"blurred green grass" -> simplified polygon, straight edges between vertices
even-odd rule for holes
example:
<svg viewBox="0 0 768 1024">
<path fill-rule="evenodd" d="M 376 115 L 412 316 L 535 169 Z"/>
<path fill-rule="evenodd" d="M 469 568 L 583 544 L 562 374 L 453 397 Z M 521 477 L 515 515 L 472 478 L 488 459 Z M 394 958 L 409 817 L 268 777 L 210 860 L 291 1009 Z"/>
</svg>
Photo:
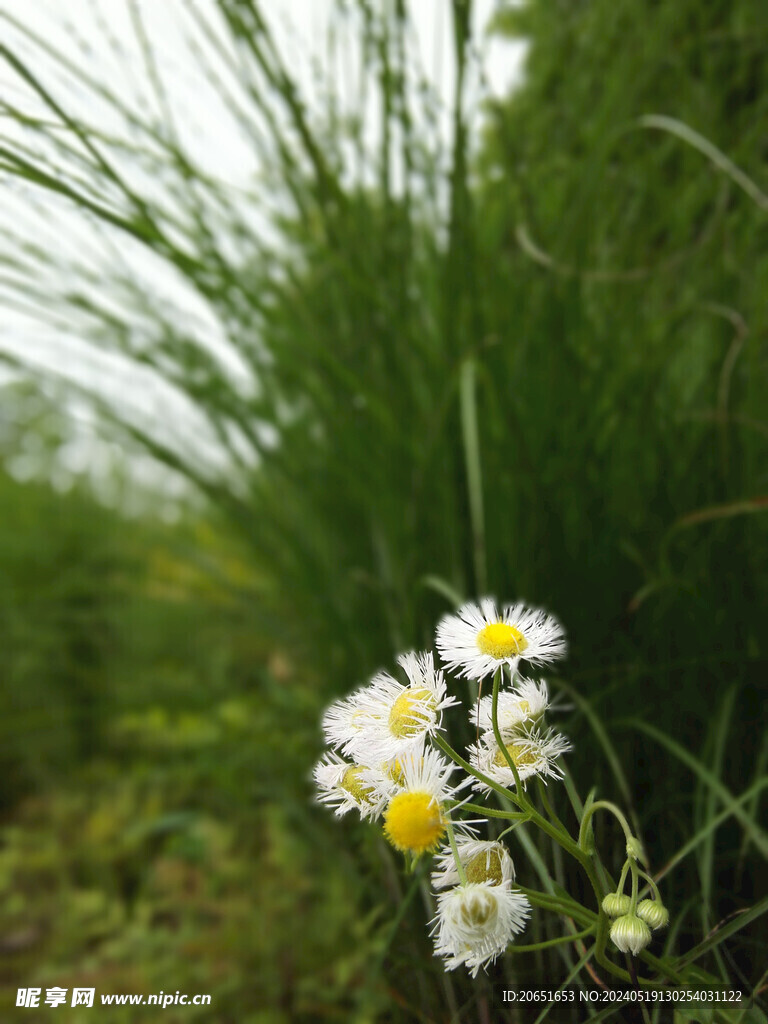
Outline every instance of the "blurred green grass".
<svg viewBox="0 0 768 1024">
<path fill-rule="evenodd" d="M 336 825 L 312 803 L 308 774 L 323 699 L 287 656 L 254 630 L 254 617 L 241 595 L 248 578 L 239 552 L 202 521 L 169 527 L 153 521 L 127 521 L 78 491 L 61 496 L 42 486 L 21 485 L 0 477 L 4 515 L 0 632 L 5 660 L 2 716 L 4 816 L 0 842 L 2 1001 L 14 1006 L 17 986 L 96 986 L 97 993 L 212 993 L 208 1010 L 164 1010 L 169 1020 L 280 1021 L 303 1015 L 338 1018 L 348 1006 L 384 1004 L 382 996 L 361 983 L 383 919 L 380 903 L 365 892 L 363 864 L 337 844 Z M 135 1020 L 136 1008 L 98 1009 L 104 1020 Z M 83 645 L 101 640 L 97 657 L 81 657 Z M 47 1018 L 47 1009 L 25 1011 L 31 1020 Z M 94 1011 L 69 1010 L 73 1022 Z M 294 942 L 300 924 L 304 941 Z"/>
</svg>

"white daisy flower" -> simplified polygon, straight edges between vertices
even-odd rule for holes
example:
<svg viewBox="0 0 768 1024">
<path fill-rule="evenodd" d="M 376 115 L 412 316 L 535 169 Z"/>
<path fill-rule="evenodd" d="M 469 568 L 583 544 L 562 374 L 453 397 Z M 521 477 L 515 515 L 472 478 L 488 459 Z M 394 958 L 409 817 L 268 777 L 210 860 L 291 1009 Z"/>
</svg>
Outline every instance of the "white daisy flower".
<svg viewBox="0 0 768 1024">
<path fill-rule="evenodd" d="M 486 883 L 490 885 L 508 884 L 515 878 L 514 864 L 506 848 L 501 842 L 479 840 L 472 838 L 457 839 L 457 851 L 468 883 Z M 437 869 L 432 875 L 433 888 L 442 889 L 458 885 L 460 881 L 454 855 L 449 845 L 443 849 L 437 859 Z"/>
<path fill-rule="evenodd" d="M 318 801 L 333 808 L 336 815 L 341 816 L 354 809 L 358 810 L 362 818 L 376 819 L 380 816 L 395 785 L 382 773 L 342 759 L 335 752 L 327 752 L 314 768 L 313 774 L 315 783 L 318 789 Z"/>
<path fill-rule="evenodd" d="M 547 684 L 543 680 L 538 683 L 520 678 L 512 691 L 500 691 L 498 695 L 497 716 L 499 728 L 503 735 L 519 731 L 523 728 L 528 729 L 538 723 L 550 706 Z M 472 725 L 478 723 L 481 730 L 492 733 L 492 696 L 488 695 L 481 698 L 469 714 Z"/>
<path fill-rule="evenodd" d="M 509 736 L 506 748 L 516 767 L 521 783 L 534 775 L 559 779 L 563 777 L 562 772 L 555 762 L 558 757 L 572 749 L 571 741 L 554 730 L 550 729 L 543 733 L 536 729 L 529 733 L 513 734 Z M 483 733 L 479 742 L 468 746 L 468 759 L 474 768 L 494 781 L 508 788 L 515 787 L 515 777 L 502 750 L 498 746 L 492 733 Z M 473 787 L 480 791 L 490 791 L 490 787 L 480 780 L 474 780 Z"/>
<path fill-rule="evenodd" d="M 446 970 L 452 970 L 461 965 L 467 965 L 473 977 L 505 951 L 512 938 L 524 930 L 530 911 L 530 903 L 524 895 L 507 884 L 491 884 L 487 883 L 469 883 L 440 894 L 437 899 L 437 913 L 433 923 L 433 934 L 435 938 L 435 955 L 444 957 Z"/>
<path fill-rule="evenodd" d="M 361 696 L 368 687 L 361 687 L 346 698 L 334 702 L 325 711 L 322 718 L 321 725 L 326 743 L 331 747 L 340 750 L 346 750 L 355 740 L 359 735 L 362 725 L 362 713 L 359 707 Z"/>
<path fill-rule="evenodd" d="M 425 739 L 441 727 L 442 710 L 457 703 L 456 697 L 448 696 L 443 672 L 435 669 L 432 653 L 409 653 L 399 656 L 398 661 L 410 682 L 407 687 L 386 673 L 379 673 L 365 689 L 360 691 L 350 699 L 351 715 L 353 722 L 349 738 L 343 749 L 357 760 L 369 764 L 391 761 L 410 753 L 416 754 L 422 750 Z"/>
<path fill-rule="evenodd" d="M 384 835 L 397 850 L 417 856 L 434 851 L 445 835 L 448 813 L 444 805 L 445 801 L 455 799 L 459 787 L 450 785 L 450 777 L 458 766 L 445 760 L 437 750 L 429 748 L 418 755 L 406 754 L 400 759 L 401 777 L 397 790 L 392 796 L 391 781 L 377 783 L 373 773 L 362 772 L 361 779 L 372 785 L 375 795 L 389 797 L 384 816 Z"/>
<path fill-rule="evenodd" d="M 444 661 L 453 670 L 458 670 L 465 678 L 480 679 L 493 674 L 499 666 L 508 665 L 513 671 L 521 658 L 534 664 L 542 664 L 563 656 L 567 650 L 564 633 L 558 621 L 541 610 L 529 609 L 522 603 L 505 606 L 500 614 L 493 599 L 483 598 L 479 604 L 469 603 L 460 608 L 457 614 L 445 616 L 437 627 L 436 644 Z"/>
</svg>

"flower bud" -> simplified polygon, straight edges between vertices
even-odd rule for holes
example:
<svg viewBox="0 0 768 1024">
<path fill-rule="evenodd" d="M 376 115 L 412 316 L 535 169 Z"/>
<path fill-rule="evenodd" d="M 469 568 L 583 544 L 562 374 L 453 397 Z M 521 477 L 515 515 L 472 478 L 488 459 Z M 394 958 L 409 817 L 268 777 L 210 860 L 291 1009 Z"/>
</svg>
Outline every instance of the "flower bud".
<svg viewBox="0 0 768 1024">
<path fill-rule="evenodd" d="M 653 929 L 656 930 L 667 926 L 669 919 L 669 911 L 658 901 L 648 899 L 644 899 L 637 905 L 637 915 Z"/>
<path fill-rule="evenodd" d="M 602 902 L 602 908 L 607 915 L 611 917 L 619 917 L 628 913 L 630 906 L 630 897 L 624 894 L 617 892 L 607 893 Z"/>
<path fill-rule="evenodd" d="M 651 931 L 647 924 L 635 915 L 626 914 L 615 920 L 611 926 L 610 937 L 619 950 L 623 952 L 630 952 L 635 956 L 651 942 Z"/>
<path fill-rule="evenodd" d="M 626 849 L 627 856 L 633 860 L 645 862 L 645 858 L 643 848 L 641 842 L 636 837 L 632 836 L 627 840 Z"/>
</svg>

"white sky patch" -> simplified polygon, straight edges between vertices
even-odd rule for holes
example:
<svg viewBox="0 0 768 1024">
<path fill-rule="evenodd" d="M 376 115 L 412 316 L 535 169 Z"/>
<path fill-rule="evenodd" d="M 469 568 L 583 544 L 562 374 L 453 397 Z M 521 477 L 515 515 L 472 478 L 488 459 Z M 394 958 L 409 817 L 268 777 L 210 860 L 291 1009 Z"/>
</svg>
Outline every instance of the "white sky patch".
<svg viewBox="0 0 768 1024">
<path fill-rule="evenodd" d="M 8 47 L 70 112 L 110 138 L 127 143 L 117 166 L 129 189 L 167 207 L 170 187 L 139 154 L 151 144 L 133 122 L 138 119 L 163 137 L 177 139 L 194 164 L 232 193 L 241 223 L 235 232 L 222 223 L 213 233 L 232 265 L 247 265 L 253 244 L 277 241 L 270 215 L 285 204 L 269 179 L 270 126 L 246 92 L 242 62 L 212 0 L 0 0 L 0 34 Z M 215 357 L 233 390 L 244 394 L 259 386 L 214 309 L 171 266 L 128 237 L 94 227 L 68 199 L 40 198 L 39 191 L 0 172 L 0 221 L 7 249 L 21 263 L 0 273 L 0 348 L 35 366 L 95 389 L 125 414 L 186 456 L 192 444 L 203 470 L 214 476 L 229 469 L 221 447 L 193 403 L 121 354 L 88 350 L 85 320 L 58 316 L 57 301 L 74 293 L 94 294 L 131 327 L 123 347 L 130 353 L 152 344 L 151 305 L 130 324 L 131 286 L 114 286 L 117 278 L 146 290 L 188 335 Z M 357 5 L 326 0 L 270 0 L 262 5 L 280 57 L 295 83 L 312 126 L 328 114 L 328 94 L 335 98 L 340 118 L 360 118 L 368 165 L 350 167 L 347 174 L 372 182 L 383 128 L 380 103 L 360 49 Z M 433 96 L 434 114 L 415 127 L 447 155 L 451 149 L 451 110 L 456 79 L 450 0 L 412 0 L 407 5 L 410 28 L 407 74 L 423 80 Z M 483 31 L 498 3 L 493 0 L 475 0 L 471 59 L 464 107 L 475 130 L 482 96 L 504 95 L 521 79 L 526 44 L 490 40 Z M 77 415 L 64 455 L 64 467 L 100 466 L 116 456 L 114 442 L 101 441 L 93 418 Z M 5 62 L 0 61 L 0 100 L 50 122 L 56 116 Z M 41 146 L 0 111 L 0 136 Z M 112 184 L 102 199 L 113 209 L 126 204 L 118 186 Z M 29 278 L 30 263 L 40 272 L 33 289 L 15 287 Z M 393 164 L 390 175 L 395 191 L 402 185 L 403 169 Z M 292 132 L 287 113 L 274 103 L 278 124 Z M 29 243 L 45 249 L 45 263 L 24 250 Z M 182 250 L 185 243 L 183 224 L 175 233 L 171 220 L 169 231 Z M 45 41 L 49 54 L 30 44 L 27 33 Z M 77 71 L 93 81 L 95 90 L 77 81 Z M 91 196 L 94 186 L 84 176 L 80 189 Z M 158 484 L 168 477 L 165 469 L 157 470 Z M 69 181 L 76 161 L 66 164 Z M 97 95 L 103 85 L 111 97 Z"/>
</svg>

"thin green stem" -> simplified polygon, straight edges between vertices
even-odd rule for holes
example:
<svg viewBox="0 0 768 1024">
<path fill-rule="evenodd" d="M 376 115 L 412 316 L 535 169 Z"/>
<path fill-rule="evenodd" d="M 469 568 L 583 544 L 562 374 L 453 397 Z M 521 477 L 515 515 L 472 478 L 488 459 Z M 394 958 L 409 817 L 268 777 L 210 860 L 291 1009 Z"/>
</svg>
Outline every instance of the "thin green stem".
<svg viewBox="0 0 768 1024">
<path fill-rule="evenodd" d="M 514 952 L 532 952 L 554 946 L 578 941 L 587 937 L 594 932 L 594 924 L 577 933 L 561 936 L 535 944 L 525 945 L 519 945 L 514 943 L 509 947 L 509 951 Z"/>
<path fill-rule="evenodd" d="M 628 858 L 632 878 L 631 887 L 631 891 L 629 915 L 634 916 L 636 913 L 638 898 L 638 870 L 637 865 L 633 858 Z"/>
<path fill-rule="evenodd" d="M 666 959 L 658 958 L 644 949 L 640 954 L 641 959 L 660 974 L 664 976 L 668 979 L 678 984 L 682 984 L 686 982 L 685 976 L 678 972 L 672 964 Z"/>
<path fill-rule="evenodd" d="M 522 806 L 527 806 L 529 802 L 522 789 L 519 773 L 516 765 L 502 737 L 498 722 L 498 697 L 502 671 L 500 666 L 494 674 L 492 698 L 492 724 L 494 736 L 497 744 L 512 772 L 515 782 L 515 791 Z"/>
<path fill-rule="evenodd" d="M 623 865 L 618 885 L 617 884 L 616 892 L 623 893 L 626 877 L 630 864 L 629 857 Z"/>
<path fill-rule="evenodd" d="M 460 882 L 463 885 L 467 885 L 467 876 L 459 855 L 454 832 L 453 826 L 450 819 L 446 819 L 446 830 L 451 848 L 454 858 Z"/>
<path fill-rule="evenodd" d="M 574 920 L 583 925 L 593 927 L 597 919 L 594 913 L 573 900 L 554 896 L 516 884 L 515 888 L 524 894 L 533 906 L 549 911 Z"/>
<path fill-rule="evenodd" d="M 396 912 L 390 923 L 383 946 L 374 959 L 374 974 L 380 970 L 392 942 L 411 902 L 423 878 L 423 870 L 417 867 L 409 889 L 401 900 Z"/>
<path fill-rule="evenodd" d="M 638 874 L 646 880 L 650 887 L 653 894 L 653 898 L 660 903 L 662 902 L 657 884 L 651 876 L 643 870 L 638 868 Z"/>
<path fill-rule="evenodd" d="M 509 790 L 477 770 L 456 751 L 447 742 L 441 735 L 437 734 L 434 737 L 434 741 L 439 748 L 456 763 L 462 767 L 462 768 L 489 788 L 515 803 L 517 806 L 521 806 L 521 802 L 517 799 L 516 795 Z"/>
<path fill-rule="evenodd" d="M 600 800 L 593 803 L 583 816 L 580 824 L 579 835 L 579 847 L 586 852 L 586 840 L 587 828 L 592 817 L 597 810 L 606 810 L 612 813 L 617 818 L 624 832 L 627 842 L 634 841 L 634 836 L 628 823 L 626 818 L 622 812 L 616 805 L 609 801 Z"/>
<path fill-rule="evenodd" d="M 590 859 L 568 833 L 563 833 L 553 824 L 531 805 L 528 811 L 531 821 L 555 841 L 568 853 L 582 864 L 590 879 L 599 901 L 602 897 L 601 888 L 590 863 Z"/>
<path fill-rule="evenodd" d="M 496 840 L 500 842 L 502 838 L 520 826 L 518 825 L 524 824 L 524 821 L 516 821 L 502 832 L 500 834 Z M 527 817 L 525 820 L 528 821 Z"/>
<path fill-rule="evenodd" d="M 541 778 L 537 776 L 536 781 L 540 799 L 547 815 L 552 823 L 557 826 L 563 835 L 571 838 L 565 826 L 553 809 L 546 794 L 546 787 Z"/>
<path fill-rule="evenodd" d="M 494 808 L 490 808 L 469 802 L 459 801 L 446 801 L 447 805 L 453 809 L 457 809 L 465 810 L 488 817 L 520 822 L 530 820 L 527 812 L 510 812 Z"/>
</svg>

